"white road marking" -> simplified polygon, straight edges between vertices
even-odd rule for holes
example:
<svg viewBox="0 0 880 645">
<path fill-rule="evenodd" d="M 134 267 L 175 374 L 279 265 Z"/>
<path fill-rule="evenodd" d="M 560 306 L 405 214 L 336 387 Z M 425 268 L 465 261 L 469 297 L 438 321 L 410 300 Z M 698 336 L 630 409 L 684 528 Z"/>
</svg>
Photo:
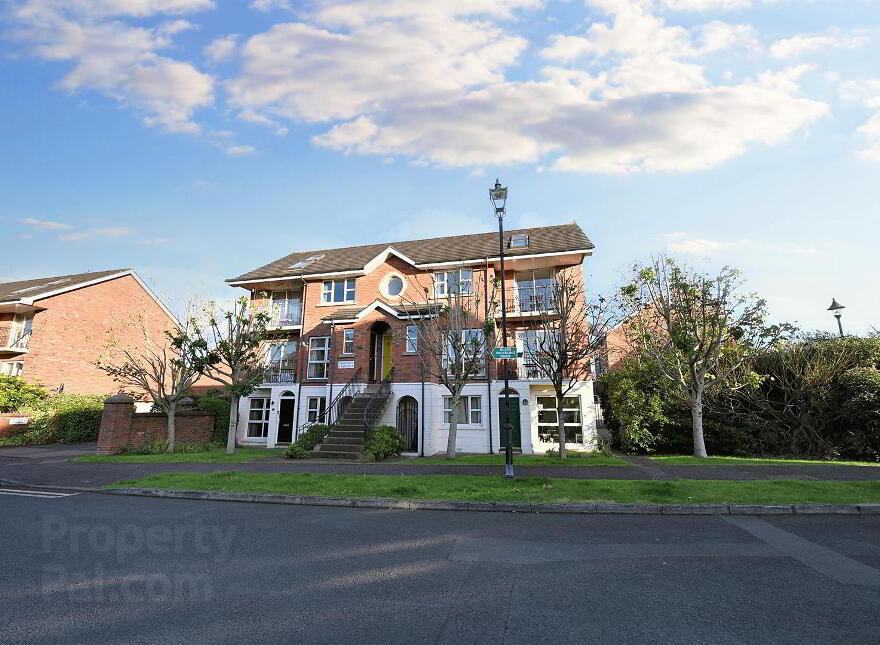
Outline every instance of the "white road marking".
<svg viewBox="0 0 880 645">
<path fill-rule="evenodd" d="M 45 499 L 52 499 L 72 496 L 80 493 L 65 493 L 49 491 L 10 489 L 0 488 L 0 495 L 21 496 L 42 498 Z"/>
</svg>

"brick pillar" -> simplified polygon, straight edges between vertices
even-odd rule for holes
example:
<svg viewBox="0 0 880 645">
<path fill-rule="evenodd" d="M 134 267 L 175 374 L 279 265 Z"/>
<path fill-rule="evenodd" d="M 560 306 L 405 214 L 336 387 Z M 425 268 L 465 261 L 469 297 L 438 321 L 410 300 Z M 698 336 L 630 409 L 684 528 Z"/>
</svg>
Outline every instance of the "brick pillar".
<svg viewBox="0 0 880 645">
<path fill-rule="evenodd" d="M 128 444 L 132 419 L 135 407 L 133 398 L 124 394 L 118 394 L 105 400 L 97 444 L 97 454 L 102 455 L 118 454 Z"/>
</svg>

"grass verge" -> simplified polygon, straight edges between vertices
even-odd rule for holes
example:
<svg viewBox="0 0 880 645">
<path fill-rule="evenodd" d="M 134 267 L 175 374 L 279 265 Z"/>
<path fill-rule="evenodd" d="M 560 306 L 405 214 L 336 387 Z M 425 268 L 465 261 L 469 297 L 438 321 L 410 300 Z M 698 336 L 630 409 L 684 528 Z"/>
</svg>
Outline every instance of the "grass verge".
<svg viewBox="0 0 880 645">
<path fill-rule="evenodd" d="M 798 480 L 732 481 L 576 480 L 549 478 L 527 478 L 510 481 L 500 477 L 439 475 L 392 476 L 382 475 L 343 475 L 300 473 L 246 473 L 225 471 L 209 473 L 164 473 L 118 482 L 107 487 L 142 487 L 210 491 L 313 495 L 341 497 L 371 497 L 481 501 L 567 502 L 608 501 L 627 503 L 741 503 L 745 504 L 802 503 L 880 503 L 880 481 L 802 481 Z"/>
<path fill-rule="evenodd" d="M 629 466 L 628 462 L 615 457 L 591 453 L 580 453 L 570 456 L 565 459 L 554 458 L 541 455 L 514 455 L 514 465 L 535 466 L 560 465 L 577 466 Z M 453 461 L 443 458 L 408 458 L 396 462 L 417 465 L 503 465 L 505 461 L 504 453 L 494 455 L 483 454 L 463 455 L 457 455 Z"/>
<path fill-rule="evenodd" d="M 137 463 L 228 463 L 245 462 L 270 458 L 282 458 L 285 449 L 245 448 L 237 448 L 234 454 L 228 456 L 223 449 L 202 452 L 146 454 L 92 455 L 77 456 L 71 461 L 82 462 Z"/>
<path fill-rule="evenodd" d="M 812 460 L 802 459 L 775 459 L 720 456 L 702 458 L 680 455 L 671 456 L 651 456 L 649 459 L 671 465 L 804 465 L 814 465 L 867 466 L 880 467 L 880 462 L 849 461 Z"/>
</svg>

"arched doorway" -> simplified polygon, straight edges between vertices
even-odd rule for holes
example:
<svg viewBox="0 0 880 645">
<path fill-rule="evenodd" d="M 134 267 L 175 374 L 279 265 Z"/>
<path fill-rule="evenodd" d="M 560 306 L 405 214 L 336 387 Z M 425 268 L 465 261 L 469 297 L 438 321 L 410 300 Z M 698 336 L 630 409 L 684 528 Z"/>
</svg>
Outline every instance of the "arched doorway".
<svg viewBox="0 0 880 645">
<path fill-rule="evenodd" d="M 295 401 L 295 395 L 289 391 L 283 391 L 280 397 L 279 409 L 278 430 L 276 443 L 291 443 L 294 429 Z"/>
<path fill-rule="evenodd" d="M 418 402 L 413 396 L 404 396 L 399 401 L 397 411 L 397 425 L 398 431 L 404 443 L 404 452 L 414 452 L 418 450 Z"/>
<path fill-rule="evenodd" d="M 512 388 L 508 388 L 500 393 L 498 401 L 498 406 L 500 437 L 500 446 L 506 449 L 506 442 L 505 423 L 508 419 L 511 426 L 511 444 L 514 449 L 520 449 L 521 447 L 520 401 L 518 392 Z"/>
<path fill-rule="evenodd" d="M 369 382 L 375 382 L 382 381 L 390 372 L 393 366 L 392 347 L 392 334 L 390 326 L 385 321 L 377 321 L 370 328 L 370 348 L 369 371 Z"/>
</svg>

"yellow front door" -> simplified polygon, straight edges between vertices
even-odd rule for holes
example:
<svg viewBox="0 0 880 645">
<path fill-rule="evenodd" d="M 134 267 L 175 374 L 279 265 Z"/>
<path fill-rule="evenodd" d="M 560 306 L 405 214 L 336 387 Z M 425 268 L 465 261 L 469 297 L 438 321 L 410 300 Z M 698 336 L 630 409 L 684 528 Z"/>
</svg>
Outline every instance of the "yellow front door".
<svg viewBox="0 0 880 645">
<path fill-rule="evenodd" d="M 382 370 L 382 376 L 383 380 L 387 377 L 393 367 L 392 348 L 392 336 L 390 333 L 383 336 Z"/>
</svg>

